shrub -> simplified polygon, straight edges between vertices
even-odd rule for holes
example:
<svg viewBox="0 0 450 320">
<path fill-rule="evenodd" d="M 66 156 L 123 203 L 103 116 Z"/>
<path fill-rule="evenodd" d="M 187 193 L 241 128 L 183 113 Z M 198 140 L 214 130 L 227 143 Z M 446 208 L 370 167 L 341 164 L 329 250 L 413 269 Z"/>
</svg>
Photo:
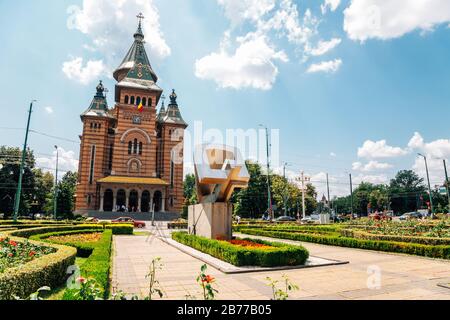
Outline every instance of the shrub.
<svg viewBox="0 0 450 320">
<path fill-rule="evenodd" d="M 172 223 L 168 223 L 168 229 L 187 229 L 188 227 L 188 223 L 178 222 L 170 222 Z"/>
<path fill-rule="evenodd" d="M 331 235 L 331 236 L 311 234 L 298 233 L 252 229 L 244 229 L 240 231 L 245 234 L 262 236 L 308 242 L 337 246 L 363 249 L 388 252 L 402 253 L 430 257 L 435 258 L 450 259 L 450 246 L 446 246 L 442 245 L 438 246 L 432 246 L 421 244 L 389 241 L 367 240 Z"/>
<path fill-rule="evenodd" d="M 44 286 L 48 286 L 56 288 L 63 284 L 66 278 L 66 272 L 67 268 L 75 263 L 76 249 L 69 247 L 53 244 L 45 244 L 38 242 L 31 242 L 37 245 L 43 245 L 54 248 L 58 251 L 54 253 L 46 255 L 16 268 L 8 269 L 0 275 L 0 300 L 10 300 L 17 296 L 20 298 L 25 298 L 39 289 Z M 18 243 L 24 239 L 15 238 Z"/>
<path fill-rule="evenodd" d="M 414 243 L 428 245 L 450 245 L 450 238 L 425 237 L 417 236 L 396 235 L 392 235 L 374 234 L 358 230 L 342 229 L 340 234 L 345 237 L 350 237 L 358 239 L 371 240 L 389 241 L 400 242 Z"/>
<path fill-rule="evenodd" d="M 54 232 L 71 231 L 78 231 L 91 229 L 94 230 L 103 230 L 103 226 L 91 225 L 79 225 L 77 226 L 57 226 L 41 227 L 21 230 L 9 232 L 12 236 L 20 237 L 25 238 L 30 238 L 31 236 L 48 233 Z"/>
<path fill-rule="evenodd" d="M 111 224 L 109 225 L 105 225 L 105 228 L 108 229 L 112 230 L 113 234 L 116 235 L 133 235 L 134 229 L 133 225 L 127 224 Z"/>
<path fill-rule="evenodd" d="M 107 298 L 109 293 L 109 282 L 110 260 L 112 237 L 112 230 L 104 230 L 101 240 L 95 243 L 91 244 L 92 253 L 89 257 L 83 264 L 80 271 L 82 276 L 92 278 L 98 283 L 101 288 L 101 293 L 105 299 Z M 76 290 L 66 290 L 63 297 L 63 300 L 76 300 L 75 296 Z M 77 249 L 83 248 L 85 250 L 88 248 L 89 244 L 85 244 L 82 248 L 79 244 L 71 244 L 77 246 Z"/>
<path fill-rule="evenodd" d="M 213 240 L 193 235 L 190 235 L 184 232 L 176 232 L 171 234 L 173 239 L 181 243 L 237 266 L 259 266 L 266 267 L 285 266 L 302 265 L 307 261 L 309 254 L 307 250 L 301 246 L 289 245 L 281 243 L 264 241 L 260 240 L 244 239 L 250 241 L 272 247 L 270 248 L 253 248 L 237 246 L 225 241 Z"/>
</svg>

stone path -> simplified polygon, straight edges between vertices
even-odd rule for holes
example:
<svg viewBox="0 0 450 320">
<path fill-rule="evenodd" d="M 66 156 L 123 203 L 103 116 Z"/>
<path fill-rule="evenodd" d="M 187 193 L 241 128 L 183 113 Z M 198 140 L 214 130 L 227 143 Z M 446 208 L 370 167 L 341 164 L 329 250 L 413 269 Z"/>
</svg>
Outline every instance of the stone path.
<svg viewBox="0 0 450 320">
<path fill-rule="evenodd" d="M 438 283 L 450 283 L 450 262 L 419 257 L 375 252 L 355 249 L 326 246 L 308 243 L 301 243 L 310 251 L 311 255 L 330 259 L 351 261 L 348 265 L 333 266 L 309 269 L 226 275 L 212 267 L 208 267 L 208 273 L 217 279 L 215 287 L 219 290 L 218 299 L 242 300 L 266 300 L 272 297 L 271 288 L 267 286 L 266 276 L 279 280 L 284 273 L 301 289 L 291 294 L 291 299 L 365 299 L 413 299 L 450 300 L 450 289 L 439 287 Z M 166 293 L 165 299 L 180 299 L 185 300 L 187 295 L 196 296 L 199 300 L 202 294 L 196 281 L 202 262 L 165 243 L 156 237 L 136 236 L 114 236 L 113 288 L 129 294 L 147 295 L 148 285 L 145 276 L 148 272 L 148 268 L 153 258 L 161 257 L 164 264 L 163 270 L 158 271 L 157 277 Z M 377 278 L 381 279 L 380 287 L 376 288 Z M 374 271 L 380 271 L 381 277 L 374 275 Z M 375 288 L 369 290 L 368 284 Z"/>
</svg>

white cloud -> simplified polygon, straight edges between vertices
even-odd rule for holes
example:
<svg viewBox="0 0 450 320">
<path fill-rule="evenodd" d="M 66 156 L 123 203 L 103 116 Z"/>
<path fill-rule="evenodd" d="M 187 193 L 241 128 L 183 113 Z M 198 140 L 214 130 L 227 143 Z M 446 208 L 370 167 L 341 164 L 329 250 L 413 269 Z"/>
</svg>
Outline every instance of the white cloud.
<svg viewBox="0 0 450 320">
<path fill-rule="evenodd" d="M 69 16 L 67 24 L 68 28 L 77 30 L 88 36 L 91 42 L 82 46 L 89 52 L 96 51 L 104 56 L 104 63 L 110 71 L 116 68 L 125 55 L 128 48 L 123 46 L 130 46 L 133 40 L 132 36 L 136 30 L 137 26 L 136 14 L 142 12 L 145 17 L 142 23 L 146 41 L 146 45 L 150 59 L 163 59 L 171 54 L 171 49 L 167 44 L 162 33 L 159 21 L 159 13 L 152 0 L 118 0 L 114 1 L 102 0 L 83 0 L 81 8 L 74 6 L 69 7 L 68 12 Z"/>
<path fill-rule="evenodd" d="M 230 21 L 230 29 L 226 32 L 219 49 L 197 60 L 195 66 L 195 73 L 198 78 L 212 80 L 216 82 L 220 88 L 254 88 L 264 90 L 271 89 L 278 75 L 277 63 L 289 61 L 287 53 L 277 48 L 275 44 L 282 40 L 286 40 L 295 47 L 296 54 L 303 53 L 304 60 L 313 55 L 322 55 L 334 48 L 340 43 L 340 39 L 333 39 L 329 41 L 321 41 L 316 45 L 312 45 L 312 38 L 316 35 L 320 20 L 315 17 L 310 9 L 305 9 L 302 14 L 293 0 L 217 0 L 218 4 L 224 9 L 224 14 Z M 246 30 L 246 34 L 242 34 L 242 30 Z"/>
<path fill-rule="evenodd" d="M 364 182 L 366 183 L 379 184 L 386 184 L 390 181 L 387 175 L 382 174 L 380 175 L 369 175 L 359 174 L 361 175 L 354 176 L 352 177 L 352 181 L 354 185 L 354 190 L 357 185 L 358 185 Z"/>
<path fill-rule="evenodd" d="M 74 172 L 78 171 L 78 164 L 79 162 L 74 151 L 67 151 L 63 148 L 59 147 L 58 151 L 59 153 L 58 168 L 61 173 L 60 179 L 66 172 L 70 171 Z M 54 150 L 51 157 L 37 157 L 36 162 L 37 167 L 41 168 L 45 171 L 49 171 L 53 173 L 56 167 L 56 154 L 57 156 L 56 150 Z"/>
<path fill-rule="evenodd" d="M 434 185 L 441 185 L 445 180 L 443 161 L 443 159 L 449 160 L 450 156 L 450 139 L 438 139 L 427 143 L 420 133 L 416 132 L 409 142 L 408 147 L 417 152 L 424 154 L 427 158 L 431 183 Z M 422 157 L 417 157 L 413 166 L 413 168 L 422 178 L 426 179 L 426 174 L 425 163 Z"/>
<path fill-rule="evenodd" d="M 330 155 L 332 157 L 337 157 L 337 154 L 335 152 L 331 152 Z"/>
<path fill-rule="evenodd" d="M 329 8 L 329 10 L 334 12 L 338 7 L 339 6 L 341 1 L 339 0 L 325 0 L 325 1 L 321 6 L 321 8 L 322 14 L 326 14 L 328 10 Z"/>
<path fill-rule="evenodd" d="M 338 71 L 342 64 L 342 60 L 340 59 L 334 59 L 336 60 L 329 61 L 325 61 L 317 64 L 313 64 L 308 67 L 307 73 L 316 73 L 320 72 L 327 73 L 334 73 Z"/>
<path fill-rule="evenodd" d="M 89 60 L 84 67 L 83 64 L 83 58 L 77 57 L 72 60 L 63 63 L 62 70 L 68 79 L 74 80 L 84 85 L 88 84 L 94 80 L 98 80 L 99 76 L 105 73 L 106 68 L 102 60 Z"/>
<path fill-rule="evenodd" d="M 225 15 L 232 23 L 235 26 L 241 23 L 246 20 L 249 20 L 257 22 L 266 14 L 272 10 L 275 6 L 276 0 L 218 0 L 218 4 L 224 7 Z"/>
<path fill-rule="evenodd" d="M 366 164 L 364 164 L 360 162 L 354 162 L 352 165 L 353 170 L 357 171 L 366 172 L 371 172 L 381 170 L 386 170 L 394 167 L 392 165 L 388 163 L 383 163 L 376 161 L 372 160 Z"/>
<path fill-rule="evenodd" d="M 352 0 L 350 6 L 344 10 L 344 29 L 352 40 L 363 41 L 374 38 L 383 40 L 401 37 L 405 34 L 415 30 L 430 31 L 436 26 L 442 24 L 450 22 L 450 1 L 443 0 Z"/>
<path fill-rule="evenodd" d="M 416 132 L 409 142 L 408 147 L 419 150 L 419 151 L 424 152 L 431 157 L 439 158 L 442 159 L 450 156 L 450 139 L 440 139 L 433 141 L 429 143 L 426 143 L 420 133 Z"/>
<path fill-rule="evenodd" d="M 55 113 L 54 112 L 53 108 L 50 106 L 46 106 L 44 110 L 47 112 L 45 113 L 51 114 Z"/>
<path fill-rule="evenodd" d="M 362 147 L 358 149 L 358 157 L 363 158 L 373 159 L 380 158 L 392 158 L 406 155 L 409 152 L 399 147 L 394 147 L 387 145 L 387 140 L 381 140 L 376 142 L 369 140 L 364 142 Z"/>
<path fill-rule="evenodd" d="M 305 47 L 305 53 L 310 55 L 313 56 L 320 56 L 325 54 L 332 50 L 339 45 L 342 41 L 340 38 L 334 38 L 329 41 L 319 41 L 316 47 L 312 48 L 308 48 L 310 47 L 308 46 Z"/>
<path fill-rule="evenodd" d="M 203 79 L 213 80 L 222 88 L 228 88 L 239 89 L 248 87 L 265 90 L 271 89 L 275 81 L 278 74 L 278 69 L 274 62 L 278 60 L 285 62 L 289 59 L 283 51 L 277 51 L 269 44 L 264 36 L 256 36 L 252 35 L 245 38 L 239 39 L 240 43 L 235 52 L 230 54 L 224 44 L 219 52 L 213 53 L 196 61 L 195 66 L 195 74 L 198 78 Z M 229 37 L 225 35 L 225 43 Z"/>
</svg>

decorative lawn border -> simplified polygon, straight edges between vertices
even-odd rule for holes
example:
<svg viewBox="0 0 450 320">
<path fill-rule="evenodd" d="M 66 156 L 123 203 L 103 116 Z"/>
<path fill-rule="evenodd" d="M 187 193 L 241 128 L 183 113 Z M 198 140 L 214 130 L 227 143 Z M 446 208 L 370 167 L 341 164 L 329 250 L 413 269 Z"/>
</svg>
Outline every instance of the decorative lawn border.
<svg viewBox="0 0 450 320">
<path fill-rule="evenodd" d="M 269 237 L 322 244 L 326 245 L 346 247 L 388 252 L 401 253 L 443 259 L 450 259 L 450 245 L 427 245 L 414 243 L 374 240 L 368 240 L 345 237 L 333 235 L 324 235 L 300 233 L 291 232 L 275 231 L 251 228 L 249 229 L 241 229 L 240 232 L 245 234 L 252 235 Z"/>
<path fill-rule="evenodd" d="M 189 234 L 185 232 L 174 232 L 171 239 L 219 259 L 237 266 L 253 266 L 270 267 L 289 266 L 304 265 L 309 257 L 309 253 L 304 247 L 275 242 L 271 242 L 259 240 L 247 239 L 243 239 L 270 247 L 259 248 L 245 247 L 232 244 L 226 241 L 213 240 Z"/>
<path fill-rule="evenodd" d="M 21 298 L 25 298 L 43 286 L 48 286 L 56 288 L 62 285 L 65 281 L 67 268 L 75 263 L 76 252 L 75 248 L 59 245 L 34 241 L 28 241 L 37 245 L 51 247 L 57 250 L 55 253 L 49 254 L 17 267 L 8 269 L 0 275 L 0 300 L 10 300 L 17 296 Z M 19 242 L 25 241 L 21 238 L 11 237 L 12 240 Z"/>
</svg>

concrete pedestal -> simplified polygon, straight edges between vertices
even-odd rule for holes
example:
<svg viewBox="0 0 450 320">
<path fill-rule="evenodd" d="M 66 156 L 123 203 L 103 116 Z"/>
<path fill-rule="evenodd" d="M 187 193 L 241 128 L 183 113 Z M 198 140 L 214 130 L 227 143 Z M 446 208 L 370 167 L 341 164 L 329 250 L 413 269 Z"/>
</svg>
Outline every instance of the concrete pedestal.
<svg viewBox="0 0 450 320">
<path fill-rule="evenodd" d="M 188 217 L 188 226 L 189 234 L 193 234 L 212 239 L 218 239 L 231 240 L 232 236 L 232 204 L 226 203 L 207 203 L 205 204 L 201 204 L 189 206 Z"/>
<path fill-rule="evenodd" d="M 322 214 L 318 215 L 320 216 L 320 224 L 330 224 L 330 215 L 328 214 Z"/>
</svg>

